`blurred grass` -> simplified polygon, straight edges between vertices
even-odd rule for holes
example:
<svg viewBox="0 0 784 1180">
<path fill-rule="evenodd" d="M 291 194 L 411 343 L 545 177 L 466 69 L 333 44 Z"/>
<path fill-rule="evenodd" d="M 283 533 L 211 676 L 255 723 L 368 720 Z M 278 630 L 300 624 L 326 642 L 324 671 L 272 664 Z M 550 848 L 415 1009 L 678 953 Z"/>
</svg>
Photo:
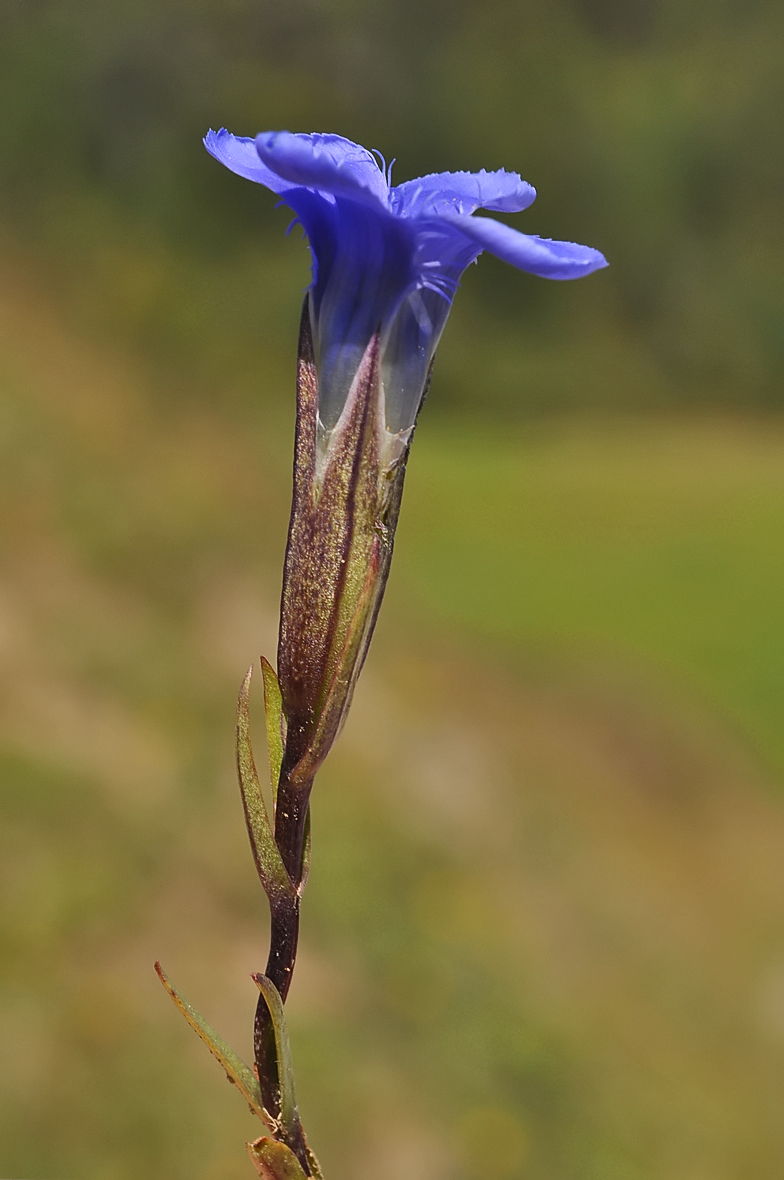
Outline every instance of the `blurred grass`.
<svg viewBox="0 0 784 1180">
<path fill-rule="evenodd" d="M 584 666 L 599 661 L 634 669 L 662 685 L 673 681 L 716 708 L 780 774 L 784 769 L 784 618 L 780 604 L 784 577 L 784 425 L 778 417 L 641 420 L 618 418 L 564 420 L 504 433 L 455 427 L 421 431 L 406 504 L 413 520 L 401 538 L 402 568 L 392 595 L 404 595 L 405 609 L 434 623 L 517 657 L 517 663 L 536 657 Z"/>
</svg>

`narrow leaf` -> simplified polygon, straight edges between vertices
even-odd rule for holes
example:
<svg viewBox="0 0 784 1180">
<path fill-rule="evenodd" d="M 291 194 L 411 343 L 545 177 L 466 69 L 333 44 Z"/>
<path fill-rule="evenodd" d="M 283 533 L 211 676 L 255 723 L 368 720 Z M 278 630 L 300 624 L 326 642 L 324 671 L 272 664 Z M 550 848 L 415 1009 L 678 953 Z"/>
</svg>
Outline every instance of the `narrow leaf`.
<svg viewBox="0 0 784 1180">
<path fill-rule="evenodd" d="M 237 1086 L 253 1113 L 259 1117 L 273 1129 L 270 1119 L 263 1107 L 260 1086 L 253 1072 L 208 1023 L 175 989 L 158 962 L 155 962 L 155 969 L 163 985 L 176 1005 L 213 1055 L 225 1070 L 230 1082 Z"/>
<path fill-rule="evenodd" d="M 278 1079 L 280 1090 L 280 1116 L 279 1121 L 287 1140 L 296 1143 L 301 1139 L 302 1134 L 295 1093 L 291 1055 L 282 999 L 277 989 L 270 979 L 260 972 L 252 976 L 265 1000 L 273 1026 L 277 1059 Z"/>
<path fill-rule="evenodd" d="M 298 894 L 302 895 L 306 886 L 310 871 L 312 848 L 311 815 L 310 806 L 308 808 L 305 824 L 304 842 L 301 879 L 298 888 Z"/>
<path fill-rule="evenodd" d="M 280 687 L 276 673 L 271 664 L 262 655 L 261 662 L 263 681 L 271 786 L 274 800 L 276 801 L 285 741 L 285 721 Z"/>
<path fill-rule="evenodd" d="M 306 1175 L 295 1155 L 287 1145 L 266 1137 L 247 1144 L 248 1153 L 262 1180 L 306 1180 Z"/>
<path fill-rule="evenodd" d="M 239 693 L 237 723 L 237 764 L 246 822 L 258 874 L 271 904 L 293 897 L 295 891 L 281 858 L 267 812 L 254 760 L 250 735 L 249 708 L 249 691 L 252 672 L 250 667 Z"/>
</svg>

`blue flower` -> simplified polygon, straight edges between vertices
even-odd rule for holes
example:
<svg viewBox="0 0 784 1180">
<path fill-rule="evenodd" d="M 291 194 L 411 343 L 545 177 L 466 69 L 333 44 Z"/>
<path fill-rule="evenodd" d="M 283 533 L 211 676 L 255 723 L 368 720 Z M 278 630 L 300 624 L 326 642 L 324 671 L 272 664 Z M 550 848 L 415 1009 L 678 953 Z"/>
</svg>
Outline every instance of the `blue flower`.
<svg viewBox="0 0 784 1180">
<path fill-rule="evenodd" d="M 374 334 L 380 331 L 382 379 L 387 429 L 394 434 L 408 432 L 417 416 L 431 362 L 463 270 L 485 250 L 525 271 L 550 279 L 576 279 L 608 264 L 601 253 L 588 247 L 523 234 L 494 219 L 472 216 L 478 208 L 507 213 L 523 211 L 536 198 L 535 190 L 514 172 L 436 173 L 393 187 L 371 152 L 338 135 L 265 132 L 253 138 L 237 137 L 223 130 L 208 133 L 204 141 L 207 150 L 229 169 L 274 191 L 295 213 L 309 240 L 313 261 L 310 308 L 319 377 L 319 418 L 328 431 L 337 423 L 356 372 Z"/>
</svg>

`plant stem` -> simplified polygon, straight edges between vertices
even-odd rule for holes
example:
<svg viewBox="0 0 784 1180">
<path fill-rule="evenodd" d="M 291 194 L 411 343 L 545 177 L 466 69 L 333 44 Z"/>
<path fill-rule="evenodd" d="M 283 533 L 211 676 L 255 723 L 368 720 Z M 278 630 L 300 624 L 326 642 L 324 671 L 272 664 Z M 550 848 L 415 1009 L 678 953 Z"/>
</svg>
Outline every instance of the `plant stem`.
<svg viewBox="0 0 784 1180">
<path fill-rule="evenodd" d="M 304 844 L 310 794 L 312 787 L 312 781 L 300 784 L 292 784 L 286 774 L 284 760 L 284 767 L 279 784 L 275 812 L 275 839 L 285 866 L 294 885 L 298 888 L 302 882 Z"/>
<path fill-rule="evenodd" d="M 275 836 L 285 867 L 297 890 L 302 882 L 304 845 L 311 783 L 295 786 L 282 774 L 278 790 L 275 814 Z M 300 895 L 296 894 L 270 905 L 271 924 L 269 953 L 265 974 L 274 984 L 285 1003 L 290 986 L 296 959 L 299 929 Z M 254 1053 L 264 1106 L 275 1119 L 279 1116 L 279 1081 L 274 1064 L 276 1060 L 273 1026 L 264 996 L 259 996 L 254 1023 Z M 289 1144 L 305 1165 L 299 1144 Z"/>
</svg>

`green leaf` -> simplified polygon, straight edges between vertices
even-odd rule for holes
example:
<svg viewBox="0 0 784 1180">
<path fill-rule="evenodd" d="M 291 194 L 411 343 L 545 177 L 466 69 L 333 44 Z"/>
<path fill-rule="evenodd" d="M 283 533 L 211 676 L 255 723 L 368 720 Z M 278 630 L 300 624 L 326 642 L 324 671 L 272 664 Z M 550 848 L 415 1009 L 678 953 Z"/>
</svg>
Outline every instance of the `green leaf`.
<svg viewBox="0 0 784 1180">
<path fill-rule="evenodd" d="M 301 879 L 298 888 L 299 895 L 303 894 L 309 875 L 311 863 L 312 842 L 311 821 L 311 817 L 310 806 L 306 815 Z"/>
<path fill-rule="evenodd" d="M 275 671 L 269 662 L 262 655 L 261 664 L 263 683 L 271 783 L 273 798 L 276 802 L 285 741 L 285 722 L 280 685 Z"/>
<path fill-rule="evenodd" d="M 279 1121 L 286 1139 L 296 1144 L 302 1138 L 302 1133 L 295 1093 L 291 1055 L 282 999 L 277 989 L 271 980 L 260 972 L 252 976 L 265 1000 L 273 1026 L 277 1061 L 277 1071 L 280 1090 L 280 1114 Z"/>
<path fill-rule="evenodd" d="M 265 1180 L 306 1180 L 306 1175 L 295 1155 L 289 1147 L 270 1138 L 264 1137 L 246 1145 L 248 1152 L 260 1176 Z"/>
<path fill-rule="evenodd" d="M 274 1130 L 274 1123 L 263 1107 L 260 1086 L 253 1072 L 196 1010 L 175 989 L 158 962 L 155 962 L 155 969 L 163 985 L 183 1015 L 224 1069 L 231 1083 L 235 1084 L 253 1112 Z"/>
<path fill-rule="evenodd" d="M 264 889 L 272 905 L 285 900 L 290 901 L 295 895 L 295 890 L 284 865 L 278 849 L 263 797 L 253 755 L 250 734 L 249 709 L 249 694 L 252 666 L 246 676 L 239 695 L 237 721 L 237 764 L 246 822 L 256 867 Z"/>
</svg>

